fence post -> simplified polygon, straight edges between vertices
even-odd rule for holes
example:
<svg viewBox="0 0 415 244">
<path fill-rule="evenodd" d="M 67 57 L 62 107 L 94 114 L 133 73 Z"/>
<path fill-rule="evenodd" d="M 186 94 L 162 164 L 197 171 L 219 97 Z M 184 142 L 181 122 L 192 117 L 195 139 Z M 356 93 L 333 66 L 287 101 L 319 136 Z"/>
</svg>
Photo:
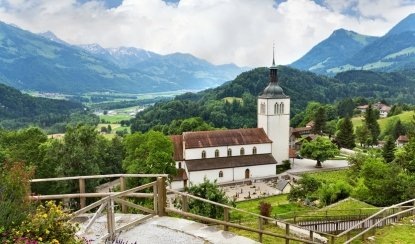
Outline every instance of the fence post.
<svg viewBox="0 0 415 244">
<path fill-rule="evenodd" d="M 258 217 L 258 229 L 262 231 L 263 229 L 263 221 L 262 217 Z M 263 235 L 260 231 L 259 233 L 259 242 L 262 243 L 262 239 Z"/>
<path fill-rule="evenodd" d="M 158 214 L 158 201 L 157 186 L 157 181 L 156 184 L 153 185 L 153 205 L 154 211 L 156 214 L 157 216 Z"/>
<path fill-rule="evenodd" d="M 399 219 L 400 221 L 400 214 L 398 214 L 396 218 L 398 223 Z M 400 206 L 399 205 L 398 212 L 401 212 L 402 211 L 402 207 Z"/>
<path fill-rule="evenodd" d="M 120 178 L 120 191 L 122 192 L 126 190 L 126 187 L 125 178 L 126 177 L 122 176 Z M 122 213 L 125 213 L 123 214 L 127 213 L 127 206 L 123 204 L 121 206 Z M 122 199 L 125 199 L 125 197 L 122 197 Z"/>
<path fill-rule="evenodd" d="M 79 193 L 81 194 L 85 193 L 85 179 L 81 178 L 79 178 Z M 81 209 L 85 207 L 86 205 L 86 198 L 84 197 L 80 197 L 80 207 Z"/>
<path fill-rule="evenodd" d="M 366 240 L 365 239 L 365 233 L 363 233 L 362 236 L 362 241 Z M 362 228 L 364 231 L 365 227 L 365 222 L 363 222 L 362 224 Z"/>
<path fill-rule="evenodd" d="M 224 208 L 224 220 L 225 222 L 229 222 L 229 210 L 228 208 Z M 229 230 L 229 226 L 228 225 L 224 225 L 224 230 L 227 231 Z"/>
<path fill-rule="evenodd" d="M 309 236 L 310 240 L 313 241 L 314 237 L 313 238 L 314 232 L 311 230 L 310 229 Z"/>
<path fill-rule="evenodd" d="M 158 209 L 158 214 L 160 217 L 165 215 L 166 197 L 166 193 L 165 178 L 163 177 L 158 177 L 157 180 L 157 191 L 158 199 L 157 203 Z"/>
<path fill-rule="evenodd" d="M 114 206 L 114 202 L 112 198 L 110 198 L 107 203 L 107 220 L 108 238 L 111 243 L 115 241 L 115 237 L 114 233 L 115 227 L 115 223 Z"/>
<path fill-rule="evenodd" d="M 331 244 L 335 244 L 335 237 L 333 234 L 331 237 Z"/>
<path fill-rule="evenodd" d="M 285 233 L 286 237 L 287 237 L 289 236 L 290 232 L 290 226 L 287 222 L 286 224 Z M 290 240 L 288 238 L 286 238 L 285 243 L 288 244 L 289 244 Z"/>
</svg>

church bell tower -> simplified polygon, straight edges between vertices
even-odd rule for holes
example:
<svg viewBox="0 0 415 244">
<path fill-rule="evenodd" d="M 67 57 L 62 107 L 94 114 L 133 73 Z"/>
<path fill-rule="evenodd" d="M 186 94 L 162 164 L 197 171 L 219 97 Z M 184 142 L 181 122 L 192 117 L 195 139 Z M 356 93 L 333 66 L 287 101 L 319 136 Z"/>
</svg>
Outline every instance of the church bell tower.
<svg viewBox="0 0 415 244">
<path fill-rule="evenodd" d="M 263 128 L 265 132 L 272 141 L 272 154 L 276 161 L 280 164 L 285 160 L 289 159 L 289 137 L 290 115 L 290 97 L 285 95 L 282 88 L 278 84 L 278 70 L 275 64 L 274 49 L 273 51 L 273 58 L 272 65 L 269 69 L 270 71 L 270 80 L 268 85 L 263 92 L 258 98 L 257 119 L 258 117 L 257 126 L 259 128 Z"/>
</svg>

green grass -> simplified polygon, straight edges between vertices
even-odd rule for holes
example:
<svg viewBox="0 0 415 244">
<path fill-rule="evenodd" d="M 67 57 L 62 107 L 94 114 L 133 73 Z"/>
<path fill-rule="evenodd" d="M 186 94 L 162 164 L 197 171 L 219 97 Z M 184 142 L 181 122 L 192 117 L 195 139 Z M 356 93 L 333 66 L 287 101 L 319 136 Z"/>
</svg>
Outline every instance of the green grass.
<svg viewBox="0 0 415 244">
<path fill-rule="evenodd" d="M 104 120 L 112 124 L 115 124 L 120 123 L 121 120 L 128 120 L 132 117 L 126 114 L 118 114 L 116 115 L 100 115 L 100 120 Z"/>
<path fill-rule="evenodd" d="M 378 122 L 382 133 L 385 130 L 387 125 L 389 121 L 399 118 L 402 121 L 400 122 L 406 123 L 410 122 L 415 114 L 415 112 L 413 111 L 407 111 L 397 115 L 385 118 L 378 119 Z M 363 117 L 356 117 L 352 118 L 353 127 L 355 128 L 359 126 L 363 125 Z"/>
<path fill-rule="evenodd" d="M 322 181 L 328 183 L 335 183 L 339 181 L 340 180 L 344 180 L 342 181 L 348 182 L 348 170 L 346 169 L 342 170 L 330 171 L 325 171 L 312 173 L 308 173 L 306 174 L 320 181 Z"/>
<path fill-rule="evenodd" d="M 415 217 L 411 217 L 403 219 L 400 223 L 394 225 L 390 225 L 386 227 L 377 230 L 375 237 L 375 243 L 380 244 L 394 244 L 392 243 L 401 244 L 411 244 L 415 242 L 415 225 L 409 221 L 411 220 L 415 220 Z"/>
<path fill-rule="evenodd" d="M 241 103 L 242 102 L 242 98 L 234 97 L 226 97 L 224 98 L 223 99 L 223 100 L 228 102 L 231 103 L 235 101 L 237 101 Z"/>
<path fill-rule="evenodd" d="M 308 210 L 311 208 L 295 203 L 290 203 L 287 198 L 287 194 L 281 194 L 283 195 L 278 195 L 265 198 L 251 200 L 239 202 L 236 203 L 236 208 L 238 208 L 249 212 L 258 213 L 259 215 L 259 210 L 258 205 L 259 207 L 260 202 L 266 202 L 270 203 L 272 207 L 272 211 L 271 216 L 274 216 L 278 214 L 282 214 L 294 211 Z"/>
<path fill-rule="evenodd" d="M 353 198 L 348 198 L 343 200 L 313 212 L 309 212 L 304 215 L 311 216 L 335 216 L 354 215 L 358 215 L 362 214 L 369 215 L 376 213 L 380 209 L 374 206 L 358 200 Z"/>
</svg>

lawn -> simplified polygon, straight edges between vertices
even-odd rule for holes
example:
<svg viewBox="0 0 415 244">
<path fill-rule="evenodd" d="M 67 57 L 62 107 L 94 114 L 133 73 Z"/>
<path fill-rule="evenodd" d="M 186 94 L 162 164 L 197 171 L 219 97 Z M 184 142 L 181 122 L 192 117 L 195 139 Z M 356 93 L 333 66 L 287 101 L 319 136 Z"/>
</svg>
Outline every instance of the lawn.
<svg viewBox="0 0 415 244">
<path fill-rule="evenodd" d="M 132 117 L 127 114 L 118 114 L 116 115 L 100 115 L 99 117 L 101 121 L 104 120 L 112 124 L 120 123 L 121 120 L 130 120 Z"/>
<path fill-rule="evenodd" d="M 320 181 L 328 183 L 335 183 L 339 181 L 340 180 L 344 180 L 342 181 L 348 182 L 348 172 L 350 172 L 346 169 L 342 170 L 330 171 L 325 171 L 312 173 L 308 173 L 306 174 Z"/>
<path fill-rule="evenodd" d="M 414 221 L 415 217 L 411 217 L 403 219 L 400 223 L 395 225 L 391 225 L 384 228 L 378 229 L 375 236 L 375 243 L 380 244 L 389 244 L 393 243 L 400 244 L 411 244 L 415 242 L 415 227 L 414 223 L 411 223 L 411 220 Z"/>
<path fill-rule="evenodd" d="M 398 118 L 402 121 L 400 122 L 406 123 L 410 122 L 415 114 L 415 112 L 413 111 L 407 111 L 397 115 L 385 118 L 382 118 L 377 120 L 379 124 L 382 133 L 384 131 L 389 121 L 391 121 Z M 354 128 L 363 124 L 363 117 L 356 117 L 352 118 L 352 121 Z"/>
</svg>

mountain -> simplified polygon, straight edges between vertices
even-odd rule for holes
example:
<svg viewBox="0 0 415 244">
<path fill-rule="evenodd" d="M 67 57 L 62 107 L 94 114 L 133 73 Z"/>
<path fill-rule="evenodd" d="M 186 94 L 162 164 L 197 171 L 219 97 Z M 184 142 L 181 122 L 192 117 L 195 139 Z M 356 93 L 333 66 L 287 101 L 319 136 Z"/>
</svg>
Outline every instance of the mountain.
<svg viewBox="0 0 415 244">
<path fill-rule="evenodd" d="M 386 34 L 380 38 L 364 36 L 349 31 L 347 35 L 344 30 L 337 30 L 331 36 L 314 47 L 304 56 L 290 65 L 303 70 L 307 70 L 322 74 L 334 74 L 349 70 L 376 70 L 389 72 L 402 69 L 415 68 L 415 14 L 411 14 L 396 25 Z"/>
<path fill-rule="evenodd" d="M 140 93 L 158 91 L 169 91 L 187 89 L 202 89 L 219 85 L 233 78 L 243 70 L 236 66 L 214 65 L 190 55 L 182 54 L 160 55 L 146 51 L 132 48 L 104 49 L 96 45 L 91 45 L 79 47 L 65 43 L 50 32 L 37 35 L 10 25 L 0 22 L 0 82 L 4 83 L 19 89 L 76 94 L 88 92 L 101 91 L 133 93 Z"/>
<path fill-rule="evenodd" d="M 170 125 L 171 121 L 195 117 L 199 117 L 216 128 L 247 128 L 256 127 L 257 98 L 263 91 L 269 81 L 269 70 L 265 68 L 257 68 L 240 74 L 235 79 L 216 88 L 206 90 L 196 93 L 185 93 L 170 101 L 159 102 L 137 114 L 136 118 L 132 120 L 132 131 L 146 131 L 150 129 L 164 130 L 164 125 Z M 385 100 L 390 103 L 415 103 L 415 80 L 414 71 L 388 73 L 369 71 L 349 71 L 337 74 L 334 78 L 283 66 L 278 66 L 279 85 L 283 88 L 285 94 L 291 97 L 291 117 L 305 110 L 308 102 L 315 101 L 322 103 L 333 103 L 347 98 L 360 97 L 376 100 Z M 334 110 L 328 113 L 336 113 Z"/>
<path fill-rule="evenodd" d="M 342 65 L 345 61 L 349 59 L 363 48 L 377 39 L 377 37 L 362 35 L 352 31 L 348 31 L 344 29 L 338 29 L 332 33 L 329 37 L 314 47 L 300 59 L 290 65 L 293 67 L 304 70 L 308 70 L 319 73 L 324 73 L 328 69 Z"/>
<path fill-rule="evenodd" d="M 2 84 L 0 84 L 0 127 L 11 128 L 17 128 L 28 124 L 41 126 L 43 127 L 53 125 L 53 124 L 66 121 L 71 113 L 77 111 L 83 111 L 83 106 L 79 103 L 63 100 L 59 100 L 35 97 L 22 93 L 16 89 Z"/>
</svg>

